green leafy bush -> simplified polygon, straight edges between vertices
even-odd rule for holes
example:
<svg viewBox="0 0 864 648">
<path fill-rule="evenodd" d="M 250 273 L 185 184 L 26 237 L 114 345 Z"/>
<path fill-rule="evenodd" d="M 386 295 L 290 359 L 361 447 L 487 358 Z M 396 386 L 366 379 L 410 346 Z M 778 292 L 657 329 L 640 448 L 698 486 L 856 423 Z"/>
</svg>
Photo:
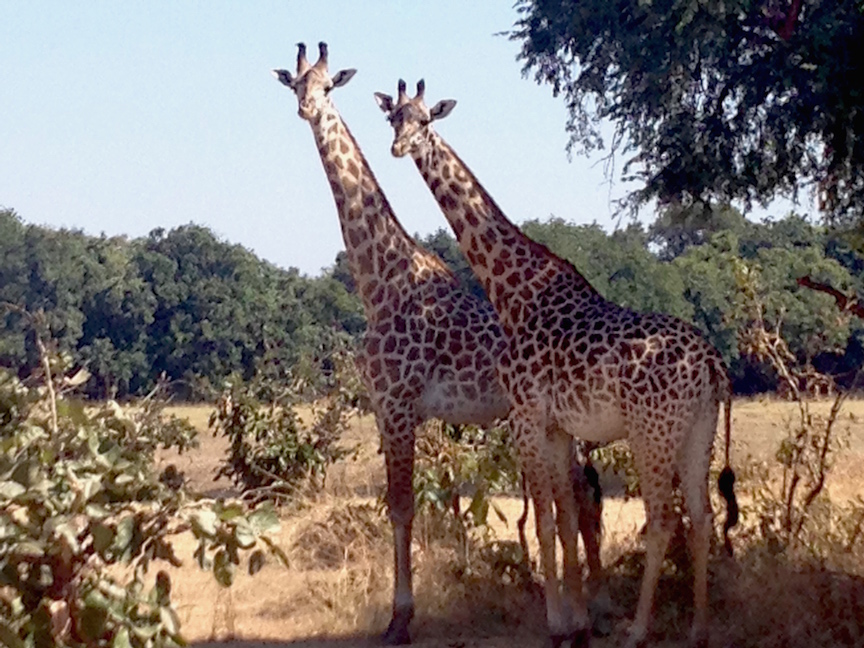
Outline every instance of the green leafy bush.
<svg viewBox="0 0 864 648">
<path fill-rule="evenodd" d="M 486 429 L 468 425 L 456 427 L 435 421 L 427 424 L 417 438 L 414 486 L 417 513 L 444 514 L 451 510 L 454 518 L 460 525 L 485 526 L 491 509 L 504 521 L 504 515 L 489 497 L 492 493 L 512 492 L 518 487 L 520 476 L 513 447 L 509 439 L 509 429 L 505 426 Z M 460 497 L 470 497 L 472 502 L 462 511 Z"/>
<path fill-rule="evenodd" d="M 261 539 L 272 553 L 285 557 L 264 534 L 278 523 L 272 510 L 260 509 L 247 514 L 246 508 L 194 500 L 182 489 L 153 473 L 152 456 L 158 447 L 188 448 L 194 441 L 194 431 L 182 421 L 165 418 L 155 393 L 139 407 L 125 410 L 112 401 L 95 410 L 63 395 L 63 390 L 87 377 L 64 378 L 56 358 L 43 353 L 44 366 L 54 368 L 43 384 L 32 388 L 0 370 L 0 641 L 11 648 L 94 645 L 121 648 L 153 648 L 183 644 L 177 615 L 171 604 L 169 575 L 160 570 L 151 589 L 145 588 L 145 575 L 155 561 L 179 565 L 170 537 L 189 528 L 201 542 L 196 555 L 201 566 L 212 567 L 218 582 L 230 585 L 232 570 L 240 561 L 240 550 L 253 550 Z M 250 572 L 259 569 L 265 555 L 259 548 L 250 555 Z"/>
<path fill-rule="evenodd" d="M 226 386 L 210 419 L 210 426 L 214 434 L 222 434 L 231 440 L 227 456 L 217 476 L 227 476 L 242 488 L 246 497 L 257 499 L 288 497 L 302 484 L 311 482 L 322 488 L 327 469 L 330 465 L 352 454 L 352 450 L 341 446 L 340 442 L 352 416 L 357 414 L 360 388 L 352 380 L 353 358 L 346 356 L 328 360 L 329 378 L 318 368 L 309 370 L 302 380 L 296 380 L 288 388 L 279 388 L 273 381 L 245 384 L 238 380 Z M 302 395 L 310 393 L 324 396 L 305 405 L 306 415 L 301 417 L 298 411 Z"/>
</svg>

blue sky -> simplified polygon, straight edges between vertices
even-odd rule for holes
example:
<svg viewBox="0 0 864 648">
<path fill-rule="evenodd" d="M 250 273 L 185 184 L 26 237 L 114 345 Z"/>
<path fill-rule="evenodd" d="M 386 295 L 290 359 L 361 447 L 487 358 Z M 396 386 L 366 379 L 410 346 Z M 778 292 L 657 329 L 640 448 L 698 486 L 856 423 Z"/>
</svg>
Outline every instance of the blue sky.
<svg viewBox="0 0 864 648">
<path fill-rule="evenodd" d="M 517 44 L 495 33 L 510 29 L 518 16 L 510 1 L 308 0 L 304 2 L 151 1 L 33 2 L 0 0 L 0 205 L 13 208 L 28 222 L 81 229 L 93 234 L 141 236 L 158 227 L 168 228 L 191 222 L 206 225 L 224 239 L 244 245 L 271 262 L 313 275 L 331 264 L 343 245 L 333 200 L 307 123 L 298 118 L 296 98 L 269 74 L 273 67 L 294 67 L 297 41 L 305 41 L 313 53 L 319 39 L 330 43 L 330 71 L 352 67 L 359 71 L 349 84 L 333 92 L 334 102 L 360 145 L 399 218 L 410 233 L 428 234 L 447 224 L 410 159 L 394 159 L 389 152 L 392 133 L 372 96 L 376 90 L 393 94 L 400 76 L 412 86 L 421 76 L 427 80 L 427 102 L 453 97 L 459 106 L 437 127 L 515 222 L 554 215 L 574 223 L 596 222 L 613 227 L 612 199 L 624 193 L 622 185 L 608 186 L 599 157 L 567 159 L 564 103 L 521 74 Z"/>
</svg>

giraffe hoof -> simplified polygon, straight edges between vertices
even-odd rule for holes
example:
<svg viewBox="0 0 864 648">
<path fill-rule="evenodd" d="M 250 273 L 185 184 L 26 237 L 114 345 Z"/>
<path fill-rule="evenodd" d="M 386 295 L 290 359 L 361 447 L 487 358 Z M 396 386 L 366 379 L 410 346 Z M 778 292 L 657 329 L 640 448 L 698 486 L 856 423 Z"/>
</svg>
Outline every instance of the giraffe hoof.
<svg viewBox="0 0 864 648">
<path fill-rule="evenodd" d="M 624 644 L 625 648 L 643 648 L 646 644 L 646 636 L 638 636 L 631 634 L 629 634 Z"/>
<path fill-rule="evenodd" d="M 606 614 L 595 619 L 592 625 L 592 635 L 599 638 L 607 637 L 611 635 L 613 630 L 613 623 L 611 618 Z"/>
<path fill-rule="evenodd" d="M 396 645 L 406 645 L 411 643 L 410 634 L 405 626 L 397 627 L 392 620 L 386 631 L 382 634 L 381 639 L 382 643 L 389 646 Z"/>
<path fill-rule="evenodd" d="M 592 631 L 589 627 L 576 631 L 570 636 L 572 648 L 589 648 Z"/>
<path fill-rule="evenodd" d="M 691 636 L 690 643 L 691 648 L 708 648 L 708 632 L 703 630 L 695 633 Z"/>
<path fill-rule="evenodd" d="M 566 634 L 554 634 L 550 635 L 550 643 L 553 648 L 560 648 L 563 644 L 568 643 L 574 648 L 588 648 L 590 640 L 591 632 L 589 628 L 579 630 Z"/>
<path fill-rule="evenodd" d="M 592 609 L 589 605 L 590 615 L 592 620 L 591 625 L 592 635 L 596 637 L 606 637 L 612 634 L 614 625 L 611 611 L 605 607 Z"/>
<path fill-rule="evenodd" d="M 413 609 L 405 611 L 395 611 L 388 627 L 381 637 L 382 643 L 386 645 L 406 645 L 411 643 L 411 638 L 408 630 L 408 626 L 413 616 Z"/>
<path fill-rule="evenodd" d="M 551 648 L 560 648 L 565 641 L 567 641 L 568 637 L 567 635 L 559 634 L 551 634 L 550 637 L 550 642 Z"/>
</svg>

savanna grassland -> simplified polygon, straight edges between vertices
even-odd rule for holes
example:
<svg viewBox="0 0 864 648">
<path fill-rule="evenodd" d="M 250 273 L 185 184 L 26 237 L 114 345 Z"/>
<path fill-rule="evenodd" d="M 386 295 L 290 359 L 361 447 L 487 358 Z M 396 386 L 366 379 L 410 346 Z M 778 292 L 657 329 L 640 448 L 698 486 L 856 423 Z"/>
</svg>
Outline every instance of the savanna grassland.
<svg viewBox="0 0 864 648">
<path fill-rule="evenodd" d="M 354 457 L 331 466 L 323 490 L 306 493 L 282 510 L 278 540 L 291 561 L 288 569 L 271 560 L 252 578 L 240 569 L 233 588 L 224 589 L 189 560 L 181 567 L 172 569 L 173 599 L 181 620 L 184 636 L 192 642 L 228 642 L 232 645 L 275 643 L 308 646 L 373 645 L 389 619 L 392 581 L 391 535 L 380 498 L 386 482 L 373 418 L 355 418 L 342 443 L 357 448 Z M 760 466 L 776 466 L 775 451 L 798 415 L 795 404 L 770 400 L 738 400 L 733 407 L 733 463 L 738 471 L 742 513 L 734 561 L 716 554 L 711 563 L 711 646 L 862 645 L 864 638 L 864 551 L 854 532 L 839 533 L 843 508 L 864 495 L 864 400 L 848 400 L 834 429 L 845 447 L 839 451 L 826 485 L 836 510 L 826 515 L 826 505 L 814 505 L 822 516 L 795 551 L 779 552 L 759 536 L 754 494 Z M 467 544 L 442 521 L 419 516 L 414 531 L 416 616 L 412 626 L 415 644 L 423 646 L 545 645 L 545 607 L 537 582 L 501 572 L 506 551 L 517 539 L 515 522 L 523 509 L 520 497 L 495 498 L 507 522 L 490 515 L 490 529 L 471 532 Z M 611 637 L 593 639 L 593 646 L 617 646 L 635 609 L 640 572 L 639 531 L 644 521 L 641 502 L 616 497 L 615 475 L 603 475 L 609 496 L 604 503 L 604 565 L 609 571 L 609 588 L 615 607 L 616 626 Z M 208 407 L 172 407 L 173 413 L 188 418 L 200 431 L 200 447 L 181 456 L 162 453 L 160 464 L 174 463 L 186 476 L 194 490 L 214 496 L 231 496 L 233 487 L 226 479 L 212 480 L 227 444 L 207 431 Z M 673 546 L 659 590 L 653 646 L 685 645 L 691 602 L 686 561 Z M 182 536 L 177 542 L 178 556 L 190 556 L 195 542 Z M 813 414 L 827 414 L 830 401 L 812 404 Z M 534 530 L 529 517 L 528 534 L 535 557 Z M 779 478 L 773 467 L 768 480 Z"/>
</svg>

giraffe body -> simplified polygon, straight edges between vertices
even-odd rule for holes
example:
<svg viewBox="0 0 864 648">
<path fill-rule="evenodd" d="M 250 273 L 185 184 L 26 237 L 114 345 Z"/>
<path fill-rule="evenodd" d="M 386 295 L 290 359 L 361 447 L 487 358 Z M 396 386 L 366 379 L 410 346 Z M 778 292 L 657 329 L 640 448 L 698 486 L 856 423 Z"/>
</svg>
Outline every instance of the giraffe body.
<svg viewBox="0 0 864 648">
<path fill-rule="evenodd" d="M 331 90 L 347 82 L 355 72 L 347 69 L 331 77 L 327 70 L 327 48 L 322 42 L 318 63 L 310 65 L 300 44 L 296 75 L 284 70 L 273 71 L 277 78 L 297 94 L 300 116 L 310 123 L 322 163 L 334 196 L 351 271 L 361 298 L 368 326 L 356 354 L 357 365 L 371 399 L 381 437 L 387 472 L 387 501 L 394 532 L 394 584 L 393 617 L 383 639 L 390 644 L 409 642 L 408 625 L 414 613 L 410 552 L 414 499 L 412 484 L 415 428 L 427 419 L 437 418 L 449 423 L 488 425 L 508 415 L 510 405 L 497 376 L 497 362 L 507 346 L 493 307 L 462 290 L 450 269 L 435 255 L 420 247 L 401 227 L 360 150 L 329 96 Z M 595 524 L 588 519 L 582 534 L 594 547 L 594 558 L 599 566 Z"/>
<path fill-rule="evenodd" d="M 694 563 L 694 617 L 691 639 L 697 646 L 707 643 L 707 559 L 713 526 L 707 484 L 720 401 L 727 407 L 727 471 L 730 385 L 721 355 L 690 325 L 667 315 L 638 313 L 605 300 L 573 266 L 550 252 L 546 247 L 527 238 L 507 219 L 470 170 L 431 127 L 431 123 L 448 115 L 456 103 L 444 100 L 430 109 L 424 104 L 422 80 L 413 99 L 406 95 L 404 82 L 400 80 L 398 100 L 375 94 L 396 132 L 392 152 L 397 156 L 410 155 L 451 225 L 462 250 L 498 314 L 508 344 L 499 361 L 499 377 L 511 402 L 510 424 L 534 505 L 545 581 L 548 623 L 554 646 L 567 639 L 587 644 L 587 612 L 583 595 L 577 547 L 578 504 L 567 495 L 568 467 L 563 453 L 571 437 L 599 443 L 626 438 L 638 469 L 647 518 L 646 566 L 635 620 L 630 630 L 629 645 L 640 645 L 647 636 L 654 594 L 668 543 L 677 522 L 673 506 L 674 483 L 677 478 L 691 523 L 691 551 Z M 555 556 L 556 537 L 560 538 L 564 556 L 563 590 L 560 586 Z M 730 516 L 734 505 L 731 483 L 722 491 L 729 501 Z"/>
</svg>

